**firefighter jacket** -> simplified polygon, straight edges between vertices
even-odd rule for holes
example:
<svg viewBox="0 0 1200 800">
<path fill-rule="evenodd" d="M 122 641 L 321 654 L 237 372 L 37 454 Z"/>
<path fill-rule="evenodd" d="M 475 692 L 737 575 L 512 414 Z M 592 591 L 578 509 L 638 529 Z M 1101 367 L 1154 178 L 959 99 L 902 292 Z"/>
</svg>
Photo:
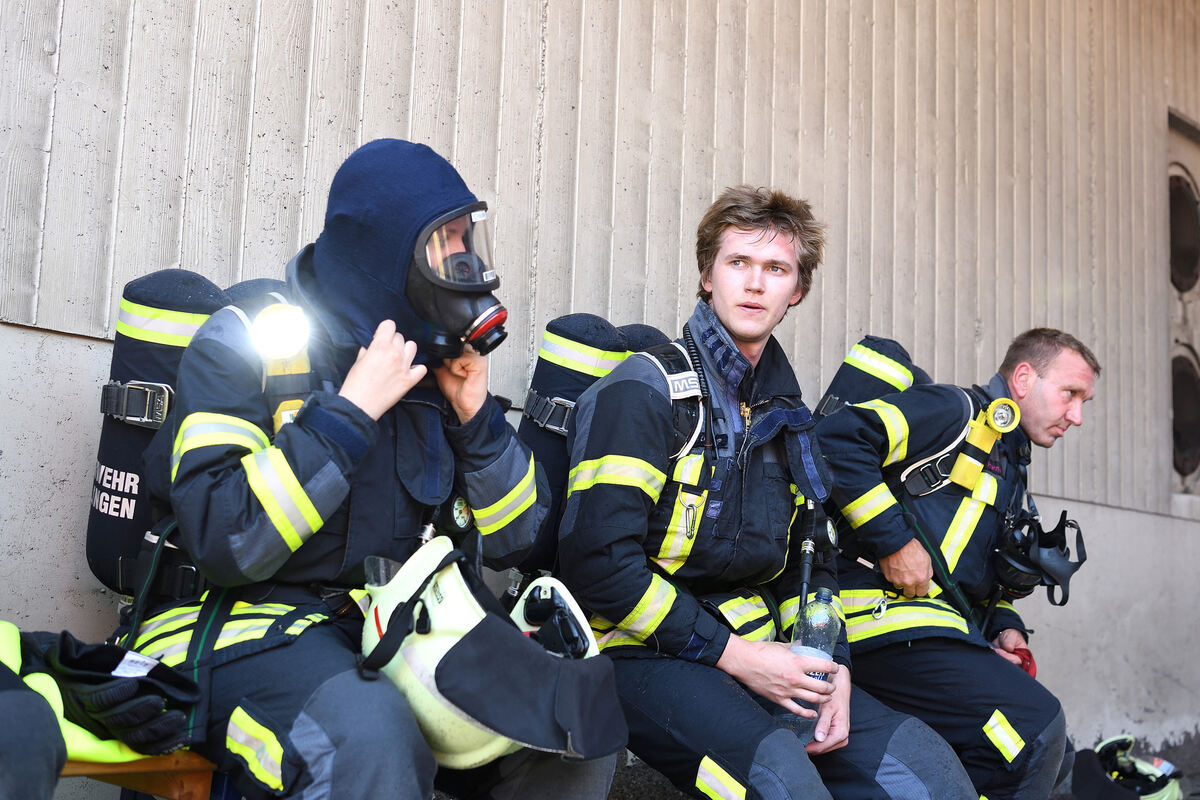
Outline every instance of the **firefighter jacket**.
<svg viewBox="0 0 1200 800">
<path fill-rule="evenodd" d="M 787 634 L 800 608 L 800 542 L 809 526 L 826 524 L 820 498 L 827 494 L 828 479 L 809 431 L 813 423 L 785 354 L 772 337 L 755 369 L 740 352 L 707 304 L 701 302 L 688 322 L 711 394 L 711 411 L 723 416 L 724 422 L 709 420 L 695 447 L 672 462 L 677 437 L 666 376 L 651 358 L 630 356 L 578 398 L 569 442 L 571 470 L 560 536 L 560 570 L 571 592 L 589 612 L 600 645 L 607 654 L 633 657 L 660 654 L 715 665 L 732 631 L 750 640 L 769 640 Z M 809 593 L 821 584 L 837 590 L 833 559 L 817 559 Z M 849 655 L 844 643 L 834 655 L 846 664 Z"/>
<path fill-rule="evenodd" d="M 835 478 L 829 510 L 839 522 L 839 573 L 851 651 L 865 651 L 891 643 L 927 637 L 951 637 L 985 645 L 1003 628 L 1026 630 L 1010 602 L 1000 601 L 985 632 L 977 630 L 996 582 L 992 553 L 1009 512 L 1016 512 L 1025 502 L 1029 441 L 1019 427 L 1000 437 L 970 490 L 950 481 L 937 490 L 916 497 L 904 488 L 900 475 L 938 453 L 947 453 L 951 462 L 969 421 L 992 400 L 1009 395 L 1004 379 L 998 374 L 981 390 L 929 383 L 841 409 L 819 421 L 816 434 Z M 934 548 L 934 579 L 929 597 L 905 599 L 872 565 L 919 536 L 918 528 L 931 540 L 925 549 Z M 958 608 L 968 608 L 974 620 L 970 622 Z"/>
<path fill-rule="evenodd" d="M 277 644 L 328 618 L 322 599 L 336 589 L 361 588 L 365 581 L 363 558 L 373 554 L 402 562 L 419 547 L 421 526 L 458 491 L 472 507 L 485 561 L 498 569 L 512 564 L 529 549 L 549 503 L 544 478 L 506 420 L 500 403 L 490 396 L 475 417 L 460 426 L 436 387 L 421 383 L 377 422 L 336 393 L 355 353 L 332 346 L 328 324 L 304 271 L 311 247 L 303 251 L 288 267 L 289 300 L 304 309 L 312 327 L 308 347 L 313 386 L 298 413 L 275 434 L 271 409 L 264 394 L 263 360 L 252 344 L 243 316 L 230 307 L 213 314 L 186 349 L 179 369 L 175 410 L 150 447 L 147 471 L 153 492 L 167 493 L 178 525 L 180 546 L 214 585 L 224 588 L 221 613 L 226 620 L 215 643 L 216 663 Z M 187 601 L 148 620 L 138 633 L 135 647 L 173 666 L 198 658 L 189 634 L 198 620 L 217 612 L 213 589 L 203 599 Z"/>
</svg>

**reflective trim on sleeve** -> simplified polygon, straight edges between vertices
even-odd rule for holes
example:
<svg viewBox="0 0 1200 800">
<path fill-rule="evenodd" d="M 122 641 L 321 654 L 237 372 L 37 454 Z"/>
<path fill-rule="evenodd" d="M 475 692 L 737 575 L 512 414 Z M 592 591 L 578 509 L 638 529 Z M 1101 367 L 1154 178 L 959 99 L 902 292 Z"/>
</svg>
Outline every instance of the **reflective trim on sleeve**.
<svg viewBox="0 0 1200 800">
<path fill-rule="evenodd" d="M 555 334 L 545 330 L 543 336 L 542 345 L 539 351 L 539 358 L 577 372 L 596 377 L 603 377 L 630 355 L 630 351 L 608 351 L 591 347 Z"/>
<path fill-rule="evenodd" d="M 1021 752 L 1025 746 L 1025 742 L 1001 711 L 997 708 L 983 727 L 983 731 L 987 737 L 1006 760 L 1011 763 Z"/>
<path fill-rule="evenodd" d="M 678 592 L 673 585 L 658 575 L 652 575 L 650 584 L 635 607 L 624 619 L 617 623 L 617 627 L 629 632 L 639 639 L 644 640 L 654 633 L 673 605 Z"/>
<path fill-rule="evenodd" d="M 799 596 L 793 596 L 785 600 L 779 607 L 782 629 L 786 631 L 793 626 L 798 618 L 801 606 Z M 843 606 L 840 594 L 835 594 L 832 599 L 832 603 L 844 627 L 846 622 L 846 612 Z M 816 591 L 809 592 L 809 602 L 815 597 Z"/>
<path fill-rule="evenodd" d="M 902 391 L 912 386 L 913 380 L 912 372 L 898 362 L 860 344 L 855 344 L 845 358 L 845 362 L 893 386 L 898 390 Z"/>
<path fill-rule="evenodd" d="M 245 470 L 250 487 L 262 505 L 272 523 L 287 545 L 290 551 L 295 552 L 323 523 L 322 518 L 304 491 L 281 450 L 273 446 L 243 457 L 241 462 Z"/>
<path fill-rule="evenodd" d="M 597 615 L 593 615 L 589 623 L 600 650 L 612 647 L 635 646 L 643 647 L 647 646 L 643 642 L 628 632 L 616 627 L 612 623 Z"/>
<path fill-rule="evenodd" d="M 582 462 L 571 470 L 568 481 L 568 497 L 575 492 L 589 489 L 598 484 L 624 485 L 640 489 L 648 495 L 652 502 L 657 502 L 665 485 L 666 475 L 644 460 L 628 456 L 608 455 L 600 458 Z"/>
<path fill-rule="evenodd" d="M 931 627 L 950 628 L 967 635 L 969 629 L 964 619 L 945 601 L 928 598 L 910 600 L 889 597 L 878 589 L 861 590 L 841 590 L 840 595 L 845 611 L 847 638 L 852 643 L 910 628 Z"/>
<path fill-rule="evenodd" d="M 120 302 L 116 328 L 116 332 L 131 338 L 158 344 L 184 348 L 188 345 L 196 332 L 208 318 L 206 314 L 182 312 L 156 308 L 135 303 L 122 297 Z"/>
<path fill-rule="evenodd" d="M 517 484 L 500 500 L 490 505 L 473 509 L 476 525 L 482 535 L 486 536 L 503 528 L 534 504 L 537 496 L 534 459 L 531 453 L 527 471 Z"/>
<path fill-rule="evenodd" d="M 213 446 L 238 448 L 253 452 L 267 448 L 270 444 L 270 439 L 264 431 L 248 421 L 229 415 L 205 412 L 194 412 L 184 419 L 176 435 L 171 459 L 171 477 L 174 482 L 182 457 L 188 452 L 201 447 Z"/>
<path fill-rule="evenodd" d="M 705 755 L 701 760 L 697 773 L 695 785 L 698 790 L 708 797 L 718 800 L 745 800 L 747 789 L 711 758 Z"/>
<path fill-rule="evenodd" d="M 282 773 L 283 751 L 278 739 L 273 732 L 252 718 L 244 708 L 237 706 L 231 715 L 227 724 L 225 745 L 228 751 L 243 760 L 253 777 L 265 786 L 278 791 L 283 790 Z"/>
<path fill-rule="evenodd" d="M 718 605 L 719 610 L 738 636 L 751 641 L 767 641 L 775 639 L 775 629 L 774 622 L 763 598 L 756 593 L 748 597 L 735 597 Z"/>
<path fill-rule="evenodd" d="M 909 427 L 906 419 L 901 411 L 894 405 L 879 399 L 875 399 L 859 404 L 859 407 L 870 409 L 877 413 L 885 427 L 888 438 L 888 453 L 882 463 L 884 467 L 902 460 L 907 456 L 907 441 L 909 437 Z"/>
<path fill-rule="evenodd" d="M 892 506 L 898 503 L 885 483 L 880 483 L 842 509 L 843 515 L 853 528 L 857 528 Z"/>
</svg>

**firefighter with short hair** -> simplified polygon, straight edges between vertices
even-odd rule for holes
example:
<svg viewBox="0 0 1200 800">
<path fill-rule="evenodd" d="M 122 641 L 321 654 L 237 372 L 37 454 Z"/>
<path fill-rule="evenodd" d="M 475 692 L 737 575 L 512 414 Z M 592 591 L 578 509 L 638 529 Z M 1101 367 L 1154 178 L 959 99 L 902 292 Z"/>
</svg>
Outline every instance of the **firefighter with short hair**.
<svg viewBox="0 0 1200 800">
<path fill-rule="evenodd" d="M 905 381 L 892 384 L 901 391 L 838 408 L 820 420 L 816 433 L 835 477 L 829 508 L 840 526 L 838 565 L 850 648 L 855 663 L 854 682 L 889 705 L 924 720 L 953 745 L 979 792 L 992 800 L 1045 798 L 1070 767 L 1065 720 L 1059 701 L 1036 680 L 1026 629 L 1010 600 L 1032 591 L 1042 578 L 1034 564 L 1015 570 L 1022 583 L 1005 585 L 1004 574 L 1022 566 L 1024 555 L 1006 552 L 1005 541 L 1028 535 L 1037 510 L 1028 496 L 1026 471 L 1032 444 L 1048 448 L 1083 419 L 1083 405 L 1092 398 L 1100 366 L 1092 352 L 1076 338 L 1059 330 L 1037 327 L 1014 339 L 997 373 L 986 385 L 964 388 L 930 382 L 905 388 Z M 896 381 L 898 361 L 885 353 L 861 351 L 861 342 L 846 360 L 886 381 Z M 1064 562 L 1060 548 L 1052 547 L 1042 566 L 1063 585 L 1077 564 Z"/>
</svg>

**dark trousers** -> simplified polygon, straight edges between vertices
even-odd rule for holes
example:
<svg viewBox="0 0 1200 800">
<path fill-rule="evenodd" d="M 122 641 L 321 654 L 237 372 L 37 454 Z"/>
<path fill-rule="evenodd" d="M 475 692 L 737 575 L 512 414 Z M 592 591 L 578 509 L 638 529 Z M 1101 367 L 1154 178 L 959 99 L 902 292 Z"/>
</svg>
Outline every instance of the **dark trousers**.
<svg viewBox="0 0 1200 800">
<path fill-rule="evenodd" d="M 803 743 L 812 724 L 761 698 L 718 669 L 674 658 L 618 658 L 614 660 L 618 690 L 630 729 L 629 750 L 670 779 L 679 789 L 695 797 L 741 797 L 768 800 L 816 800 L 830 797 L 849 800 L 965 800 L 975 797 L 969 779 L 947 744 L 919 720 L 892 711 L 857 688 L 851 695 L 849 744 L 841 749 L 809 758 Z"/>
<path fill-rule="evenodd" d="M 523 750 L 479 769 L 460 773 L 439 769 L 403 694 L 385 677 L 371 682 L 360 677 L 356 664 L 362 620 L 348 616 L 309 628 L 291 643 L 226 663 L 213 668 L 206 742 L 193 748 L 218 764 L 248 800 L 281 796 L 315 798 L 393 798 L 397 800 L 428 800 L 436 784 L 461 798 L 548 800 L 559 797 L 602 800 L 608 792 L 616 761 L 615 756 L 588 762 L 566 762 L 554 754 Z M 230 719 L 236 715 L 242 730 L 260 725 L 279 745 L 279 751 L 252 754 L 231 735 Z M 282 786 L 271 786 L 263 778 L 275 770 L 269 765 L 255 764 L 255 755 L 281 762 Z"/>
<path fill-rule="evenodd" d="M 1065 721 L 1059 701 L 1034 678 L 987 648 L 948 638 L 927 638 L 853 654 L 853 681 L 891 707 L 921 719 L 945 738 L 956 751 L 979 793 L 993 800 L 1049 797 L 1057 778 L 1066 750 Z"/>
<path fill-rule="evenodd" d="M 66 749 L 55 714 L 46 699 L 31 689 L 7 666 L 0 664 L 0 741 L 0 798 L 29 798 L 33 800 L 51 800 L 61 770 L 66 760 Z"/>
</svg>

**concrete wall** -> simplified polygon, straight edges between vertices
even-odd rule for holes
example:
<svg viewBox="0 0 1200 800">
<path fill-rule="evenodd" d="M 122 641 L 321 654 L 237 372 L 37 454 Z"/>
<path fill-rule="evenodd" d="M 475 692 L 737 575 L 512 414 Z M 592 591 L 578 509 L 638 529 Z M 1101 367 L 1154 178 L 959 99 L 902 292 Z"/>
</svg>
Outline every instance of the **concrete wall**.
<svg viewBox="0 0 1200 800">
<path fill-rule="evenodd" d="M 1084 429 L 1034 461 L 1034 488 L 1067 504 L 1084 524 L 1093 552 L 1066 609 L 1038 609 L 1036 649 L 1046 682 L 1063 694 L 1080 744 L 1125 728 L 1157 745 L 1194 746 L 1197 643 L 1189 635 L 1200 592 L 1186 565 L 1200 562 L 1200 509 L 1171 473 L 1170 358 L 1175 308 L 1167 276 L 1169 119 L 1200 120 L 1200 5 L 1192 0 L 687 0 L 465 0 L 461 3 L 314 3 L 9 0 L 0 42 L 0 397 L 0 508 L 0 613 L 26 627 L 68 627 L 86 637 L 104 635 L 111 603 L 87 572 L 80 547 L 99 423 L 96 392 L 105 375 L 120 286 L 133 277 L 170 264 L 198 270 L 219 283 L 280 273 L 285 260 L 318 232 L 328 183 L 338 163 L 361 141 L 385 135 L 424 140 L 449 157 L 492 208 L 503 298 L 511 311 L 510 340 L 493 358 L 494 389 L 522 398 L 545 321 L 573 310 L 676 328 L 693 303 L 693 227 L 720 188 L 739 181 L 780 186 L 810 199 L 829 228 L 829 245 L 810 298 L 790 315 L 779 333 L 810 396 L 828 379 L 850 343 L 866 332 L 896 336 L 942 381 L 986 380 L 1011 335 L 1036 323 L 1066 327 L 1091 343 L 1106 368 Z M 1154 613 L 1139 625 L 1116 613 L 1138 594 Z"/>
</svg>

